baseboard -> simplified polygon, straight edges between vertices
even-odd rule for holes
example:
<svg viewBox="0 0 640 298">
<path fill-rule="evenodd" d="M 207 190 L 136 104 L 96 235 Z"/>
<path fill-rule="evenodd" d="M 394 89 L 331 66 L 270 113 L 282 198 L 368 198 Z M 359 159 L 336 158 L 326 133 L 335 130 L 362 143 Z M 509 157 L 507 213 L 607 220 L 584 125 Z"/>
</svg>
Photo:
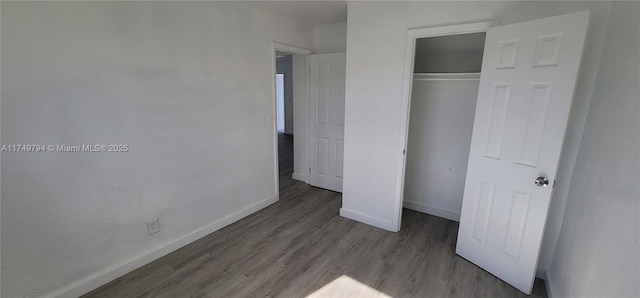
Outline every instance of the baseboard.
<svg viewBox="0 0 640 298">
<path fill-rule="evenodd" d="M 145 254 L 142 254 L 129 260 L 90 275 L 50 294 L 46 295 L 48 297 L 78 297 L 91 291 L 117 278 L 143 266 L 180 248 L 237 221 L 262 209 L 278 201 L 277 195 L 275 195 L 248 206 L 236 212 L 202 227 L 183 237 L 167 243 L 160 247 Z"/>
<path fill-rule="evenodd" d="M 545 288 L 547 293 L 547 297 L 550 298 L 556 297 L 556 295 L 554 293 L 558 292 L 554 289 L 557 289 L 553 278 L 549 271 L 546 271 L 545 274 L 545 280 L 544 278 Z"/>
<path fill-rule="evenodd" d="M 364 223 L 370 225 L 393 232 L 397 232 L 391 222 L 389 221 L 367 215 L 356 211 L 350 210 L 341 207 L 340 212 L 340 216 L 347 218 Z"/>
<path fill-rule="evenodd" d="M 435 207 L 422 203 L 412 201 L 404 200 L 403 203 L 403 207 L 409 209 L 429 214 L 451 220 L 459 222 L 460 220 L 460 213 L 442 209 Z"/>
<path fill-rule="evenodd" d="M 307 183 L 307 176 L 303 174 L 295 173 L 292 174 L 292 179 L 300 181 Z"/>
</svg>

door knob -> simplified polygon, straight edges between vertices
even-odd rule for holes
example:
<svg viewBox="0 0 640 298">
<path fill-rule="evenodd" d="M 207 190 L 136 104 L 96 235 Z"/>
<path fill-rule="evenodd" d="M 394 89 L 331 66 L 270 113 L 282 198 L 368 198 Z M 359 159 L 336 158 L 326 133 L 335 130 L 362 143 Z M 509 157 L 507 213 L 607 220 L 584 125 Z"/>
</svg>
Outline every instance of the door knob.
<svg viewBox="0 0 640 298">
<path fill-rule="evenodd" d="M 536 186 L 545 187 L 549 185 L 549 180 L 545 177 L 538 177 L 534 182 L 534 183 Z"/>
</svg>

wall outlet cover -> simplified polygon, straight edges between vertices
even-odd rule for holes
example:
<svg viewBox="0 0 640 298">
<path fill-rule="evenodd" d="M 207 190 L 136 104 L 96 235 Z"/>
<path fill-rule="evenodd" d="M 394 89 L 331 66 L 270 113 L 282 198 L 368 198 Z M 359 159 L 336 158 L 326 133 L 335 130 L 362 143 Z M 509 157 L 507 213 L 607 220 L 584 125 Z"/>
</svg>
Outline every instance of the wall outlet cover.
<svg viewBox="0 0 640 298">
<path fill-rule="evenodd" d="M 151 235 L 159 232 L 160 230 L 159 219 L 155 218 L 157 219 L 153 219 L 147 222 L 148 231 L 149 235 Z"/>
</svg>

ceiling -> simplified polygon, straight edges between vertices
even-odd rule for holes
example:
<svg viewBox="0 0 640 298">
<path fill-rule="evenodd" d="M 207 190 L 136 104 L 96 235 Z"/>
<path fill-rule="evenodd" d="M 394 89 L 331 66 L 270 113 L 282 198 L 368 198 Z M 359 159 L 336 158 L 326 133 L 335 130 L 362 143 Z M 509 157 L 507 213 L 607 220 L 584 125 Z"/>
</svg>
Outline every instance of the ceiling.
<svg viewBox="0 0 640 298">
<path fill-rule="evenodd" d="M 239 1 L 256 8 L 268 11 L 277 15 L 291 19 L 302 25 L 309 26 L 315 26 L 329 24 L 339 23 L 347 21 L 347 1 Z"/>
</svg>

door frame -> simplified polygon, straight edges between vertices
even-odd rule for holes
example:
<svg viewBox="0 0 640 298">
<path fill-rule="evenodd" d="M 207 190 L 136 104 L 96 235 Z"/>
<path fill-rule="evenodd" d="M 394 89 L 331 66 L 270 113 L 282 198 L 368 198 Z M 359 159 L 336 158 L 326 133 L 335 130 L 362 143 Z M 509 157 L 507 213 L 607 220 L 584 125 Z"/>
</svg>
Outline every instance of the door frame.
<svg viewBox="0 0 640 298">
<path fill-rule="evenodd" d="M 407 30 L 405 53 L 403 93 L 401 99 L 401 111 L 398 146 L 399 162 L 397 167 L 396 178 L 396 188 L 394 202 L 394 213 L 392 223 L 393 231 L 400 231 L 402 215 L 405 177 L 406 159 L 406 150 L 408 141 L 410 109 L 415 55 L 416 40 L 421 38 L 456 35 L 487 32 L 488 29 L 499 25 L 499 21 L 495 20 L 477 22 L 433 27 L 411 29 Z"/>
<path fill-rule="evenodd" d="M 273 136 L 274 158 L 274 179 L 275 195 L 278 201 L 279 199 L 279 162 L 278 139 L 276 114 L 277 104 L 275 83 L 275 75 L 277 71 L 276 64 L 276 53 L 277 51 L 306 56 L 311 55 L 313 51 L 309 49 L 301 47 L 289 45 L 288 44 L 272 41 L 271 44 L 271 57 L 272 67 L 270 76 L 271 78 L 271 85 L 272 95 L 271 104 L 272 108 L 268 118 Z M 308 97 L 308 79 L 305 77 L 305 96 Z M 307 60 L 305 67 L 306 70 L 308 67 L 308 62 Z M 306 130 L 308 131 L 308 125 L 305 126 Z M 304 135 L 308 135 L 307 131 Z"/>
</svg>

